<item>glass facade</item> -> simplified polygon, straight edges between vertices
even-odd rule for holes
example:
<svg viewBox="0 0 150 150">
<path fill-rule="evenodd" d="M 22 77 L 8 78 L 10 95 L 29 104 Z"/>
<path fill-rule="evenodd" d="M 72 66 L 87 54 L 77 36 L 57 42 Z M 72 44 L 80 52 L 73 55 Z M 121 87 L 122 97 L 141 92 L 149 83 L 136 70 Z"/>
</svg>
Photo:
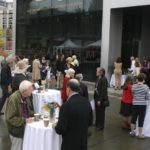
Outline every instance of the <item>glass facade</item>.
<svg viewBox="0 0 150 150">
<path fill-rule="evenodd" d="M 94 47 L 90 48 L 92 54 L 98 56 L 98 57 L 93 56 L 91 59 L 85 58 L 86 51 L 89 51 L 88 48 L 84 49 L 84 47 L 90 43 L 97 41 L 101 39 L 102 12 L 102 0 L 17 0 L 17 16 L 16 23 L 17 23 L 16 27 L 17 31 L 16 36 L 16 53 L 21 54 L 33 56 L 36 53 L 41 53 L 46 54 L 50 53 L 51 54 L 56 52 L 57 46 L 61 45 L 65 40 L 70 39 L 80 47 L 78 50 L 70 47 L 69 55 L 77 52 L 78 57 L 80 58 L 81 66 L 84 68 L 83 71 L 86 80 L 94 80 L 95 76 L 95 67 L 99 66 L 100 60 L 100 47 Z M 63 50 L 64 53 L 68 51 Z M 88 63 L 88 68 L 86 67 Z"/>
</svg>

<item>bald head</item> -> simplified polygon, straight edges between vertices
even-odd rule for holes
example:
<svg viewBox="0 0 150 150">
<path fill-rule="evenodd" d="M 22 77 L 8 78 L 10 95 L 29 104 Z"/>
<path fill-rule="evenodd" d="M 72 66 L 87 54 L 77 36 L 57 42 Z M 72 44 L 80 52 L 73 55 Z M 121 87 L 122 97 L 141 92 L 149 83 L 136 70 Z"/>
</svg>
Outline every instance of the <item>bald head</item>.
<svg viewBox="0 0 150 150">
<path fill-rule="evenodd" d="M 67 83 L 67 88 L 68 88 L 73 92 L 79 92 L 80 90 L 80 84 L 78 80 L 76 79 L 72 79 L 68 81 L 70 82 Z"/>
</svg>

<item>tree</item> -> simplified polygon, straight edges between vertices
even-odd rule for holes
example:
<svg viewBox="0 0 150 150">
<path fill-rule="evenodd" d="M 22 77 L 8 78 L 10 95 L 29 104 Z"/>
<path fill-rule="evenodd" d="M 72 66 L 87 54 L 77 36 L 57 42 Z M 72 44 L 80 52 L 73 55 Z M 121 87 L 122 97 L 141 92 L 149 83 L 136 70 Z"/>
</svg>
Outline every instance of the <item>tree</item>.
<svg viewBox="0 0 150 150">
<path fill-rule="evenodd" d="M 4 48 L 5 43 L 4 40 L 4 32 L 2 27 L 0 27 L 0 48 Z"/>
</svg>

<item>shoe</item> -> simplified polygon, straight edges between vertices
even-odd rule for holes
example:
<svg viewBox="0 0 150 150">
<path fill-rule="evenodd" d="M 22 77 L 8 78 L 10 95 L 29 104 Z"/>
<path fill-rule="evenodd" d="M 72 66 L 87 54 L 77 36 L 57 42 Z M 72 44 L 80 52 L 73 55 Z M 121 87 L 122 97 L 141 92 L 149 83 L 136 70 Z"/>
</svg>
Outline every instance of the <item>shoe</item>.
<svg viewBox="0 0 150 150">
<path fill-rule="evenodd" d="M 131 137 L 135 137 L 136 135 L 136 133 L 134 131 L 129 133 Z"/>
<path fill-rule="evenodd" d="M 130 131 L 131 130 L 130 127 L 122 127 L 123 130 L 129 130 Z"/>
<path fill-rule="evenodd" d="M 143 135 L 138 135 L 138 137 L 136 138 L 141 139 L 145 139 L 147 137 Z"/>
<path fill-rule="evenodd" d="M 103 127 L 97 127 L 96 130 L 99 131 L 103 130 L 105 128 Z"/>
<path fill-rule="evenodd" d="M 91 132 L 88 132 L 88 137 L 90 137 L 92 135 Z"/>
<path fill-rule="evenodd" d="M 3 115 L 5 114 L 2 112 L 0 112 L 0 116 Z"/>
</svg>

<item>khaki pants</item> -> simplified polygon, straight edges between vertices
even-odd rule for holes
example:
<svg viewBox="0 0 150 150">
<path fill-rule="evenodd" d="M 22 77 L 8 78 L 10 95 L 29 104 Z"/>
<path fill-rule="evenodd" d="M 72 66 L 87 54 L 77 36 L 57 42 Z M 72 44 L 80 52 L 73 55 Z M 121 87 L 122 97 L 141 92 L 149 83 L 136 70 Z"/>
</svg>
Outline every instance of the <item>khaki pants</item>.
<svg viewBox="0 0 150 150">
<path fill-rule="evenodd" d="M 17 138 L 11 135 L 10 134 L 11 144 L 12 142 L 11 149 L 12 150 L 22 150 L 23 140 L 23 138 Z"/>
</svg>

